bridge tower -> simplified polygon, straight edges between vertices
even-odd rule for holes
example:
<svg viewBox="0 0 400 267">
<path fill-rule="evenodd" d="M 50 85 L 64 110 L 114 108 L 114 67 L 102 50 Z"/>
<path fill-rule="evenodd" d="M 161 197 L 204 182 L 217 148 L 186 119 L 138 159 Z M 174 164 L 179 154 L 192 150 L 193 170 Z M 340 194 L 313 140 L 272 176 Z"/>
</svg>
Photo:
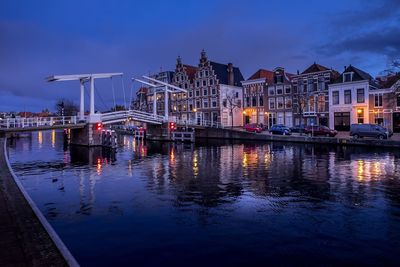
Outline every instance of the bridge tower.
<svg viewBox="0 0 400 267">
<path fill-rule="evenodd" d="M 79 120 L 81 122 L 86 122 L 86 126 L 81 129 L 71 129 L 71 136 L 70 143 L 74 145 L 94 146 L 98 146 L 102 145 L 102 140 L 101 136 L 102 132 L 101 112 L 95 112 L 95 84 L 94 86 L 95 79 L 107 78 L 111 78 L 115 76 L 122 76 L 124 73 L 98 73 L 96 74 L 88 74 L 66 75 L 57 75 L 48 77 L 47 80 L 49 82 L 64 81 L 79 81 L 80 85 L 80 97 Z M 89 115 L 85 117 L 84 85 L 86 82 L 90 82 L 90 94 Z"/>
</svg>

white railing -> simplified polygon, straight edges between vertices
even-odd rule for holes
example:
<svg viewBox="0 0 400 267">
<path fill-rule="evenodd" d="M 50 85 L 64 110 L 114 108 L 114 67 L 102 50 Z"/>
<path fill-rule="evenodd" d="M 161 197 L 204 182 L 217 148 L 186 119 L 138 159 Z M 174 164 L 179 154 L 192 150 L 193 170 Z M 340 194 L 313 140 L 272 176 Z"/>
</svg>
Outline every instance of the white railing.
<svg viewBox="0 0 400 267">
<path fill-rule="evenodd" d="M 223 126 L 221 123 L 213 121 L 205 120 L 190 120 L 174 119 L 176 120 L 171 120 L 178 124 L 188 126 L 200 126 L 216 128 L 223 128 Z"/>
<path fill-rule="evenodd" d="M 1 119 L 0 122 L 0 128 L 7 128 L 5 129 L 14 128 L 22 128 L 47 126 L 60 125 L 73 125 L 79 123 L 79 122 L 76 116 L 61 116 L 59 117 L 41 117 L 19 118 L 9 118 Z"/>
<path fill-rule="evenodd" d="M 122 121 L 127 119 L 131 119 L 136 121 L 154 123 L 160 124 L 165 121 L 165 117 L 160 115 L 154 115 L 154 114 L 141 111 L 134 110 L 130 110 L 128 111 L 119 111 L 101 114 L 102 123 L 103 122 L 111 122 Z"/>
</svg>

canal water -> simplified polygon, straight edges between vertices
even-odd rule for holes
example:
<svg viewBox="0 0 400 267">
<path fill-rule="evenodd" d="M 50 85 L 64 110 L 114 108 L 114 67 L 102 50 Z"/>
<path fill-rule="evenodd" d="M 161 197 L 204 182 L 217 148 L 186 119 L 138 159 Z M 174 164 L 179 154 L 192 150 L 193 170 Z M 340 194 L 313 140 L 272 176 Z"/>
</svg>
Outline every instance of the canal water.
<svg viewBox="0 0 400 267">
<path fill-rule="evenodd" d="M 336 147 L 282 143 L 229 143 L 213 142 L 191 145 L 134 141 L 131 137 L 124 137 L 122 146 L 116 153 L 79 147 L 69 148 L 63 143 L 62 132 L 38 132 L 12 141 L 9 150 L 12 167 L 35 202 L 82 266 L 237 266 L 300 265 L 317 266 L 358 265 L 367 266 L 398 265 L 400 257 L 400 151 L 396 150 L 371 149 L 350 147 Z"/>
</svg>

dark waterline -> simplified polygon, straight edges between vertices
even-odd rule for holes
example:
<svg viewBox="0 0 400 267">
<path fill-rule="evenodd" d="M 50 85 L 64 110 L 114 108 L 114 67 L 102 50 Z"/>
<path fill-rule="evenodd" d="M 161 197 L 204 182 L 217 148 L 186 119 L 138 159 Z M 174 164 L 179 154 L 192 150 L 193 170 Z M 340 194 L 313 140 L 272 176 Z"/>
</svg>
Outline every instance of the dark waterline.
<svg viewBox="0 0 400 267">
<path fill-rule="evenodd" d="M 134 265 L 139 266 L 224 266 L 317 265 L 321 266 L 344 265 L 398 265 L 400 258 L 400 151 L 392 150 L 272 143 L 223 144 L 218 142 L 192 145 L 161 143 L 139 143 L 128 137 L 124 138 L 124 146 L 114 154 L 100 149 L 66 148 L 60 132 L 43 132 L 13 141 L 8 148 L 14 170 L 31 196 L 82 266 Z"/>
</svg>

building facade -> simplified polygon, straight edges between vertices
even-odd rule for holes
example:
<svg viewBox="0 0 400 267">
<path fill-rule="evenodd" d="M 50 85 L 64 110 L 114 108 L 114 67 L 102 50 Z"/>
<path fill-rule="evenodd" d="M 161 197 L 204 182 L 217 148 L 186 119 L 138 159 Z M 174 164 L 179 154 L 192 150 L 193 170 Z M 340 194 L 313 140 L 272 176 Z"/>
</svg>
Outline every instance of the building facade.
<svg viewBox="0 0 400 267">
<path fill-rule="evenodd" d="M 260 69 L 246 80 L 242 82 L 243 90 L 243 120 L 244 124 L 255 123 L 264 125 L 268 125 L 268 113 L 266 113 L 265 104 L 264 104 L 267 97 L 266 94 L 267 94 L 268 84 L 273 84 L 274 72 L 268 70 Z"/>
<path fill-rule="evenodd" d="M 292 79 L 293 75 L 285 72 L 284 68 L 278 67 L 273 72 L 273 79 L 272 83 L 268 84 L 267 89 L 266 97 L 264 102 L 264 106 L 265 114 L 268 119 L 266 124 L 268 128 L 269 128 L 276 124 L 282 124 L 288 127 L 293 127 L 293 95 L 291 79 Z"/>
<path fill-rule="evenodd" d="M 224 85 L 229 86 L 230 90 L 234 87 L 236 91 L 240 92 L 240 96 L 242 91 L 241 84 L 243 77 L 239 69 L 230 63 L 224 64 L 211 61 L 207 58 L 204 49 L 201 53 L 199 63 L 196 68 L 187 65 L 183 65 L 179 57 L 177 61 L 177 67 L 173 79 L 175 85 L 180 86 L 184 86 L 188 83 L 188 88 L 182 87 L 188 89 L 188 93 L 185 97 L 183 93 L 175 94 L 174 99 L 171 99 L 172 108 L 171 115 L 177 118 L 195 119 L 198 123 L 205 121 L 213 123 L 220 123 L 224 125 L 225 119 L 223 121 L 221 103 L 223 102 L 221 96 L 221 89 Z M 186 106 L 186 112 L 183 112 Z M 192 76 L 193 81 L 190 80 Z M 181 108 L 179 111 L 179 104 Z"/>
<path fill-rule="evenodd" d="M 318 64 L 314 62 L 314 63 L 301 73 L 294 76 L 292 80 L 293 86 L 293 102 L 294 124 L 298 125 L 302 124 L 307 125 L 322 125 L 329 126 L 329 96 L 328 85 L 338 78 L 340 74 L 338 72 Z"/>
<path fill-rule="evenodd" d="M 329 121 L 329 127 L 341 131 L 350 131 L 350 124 L 365 123 L 375 123 L 371 121 L 370 112 L 370 102 L 369 97 L 370 93 L 379 89 L 379 85 L 377 85 L 371 76 L 367 73 L 350 65 L 349 67 L 346 67 L 344 71 L 332 84 L 328 85 L 329 89 L 329 102 L 330 106 Z"/>
</svg>

